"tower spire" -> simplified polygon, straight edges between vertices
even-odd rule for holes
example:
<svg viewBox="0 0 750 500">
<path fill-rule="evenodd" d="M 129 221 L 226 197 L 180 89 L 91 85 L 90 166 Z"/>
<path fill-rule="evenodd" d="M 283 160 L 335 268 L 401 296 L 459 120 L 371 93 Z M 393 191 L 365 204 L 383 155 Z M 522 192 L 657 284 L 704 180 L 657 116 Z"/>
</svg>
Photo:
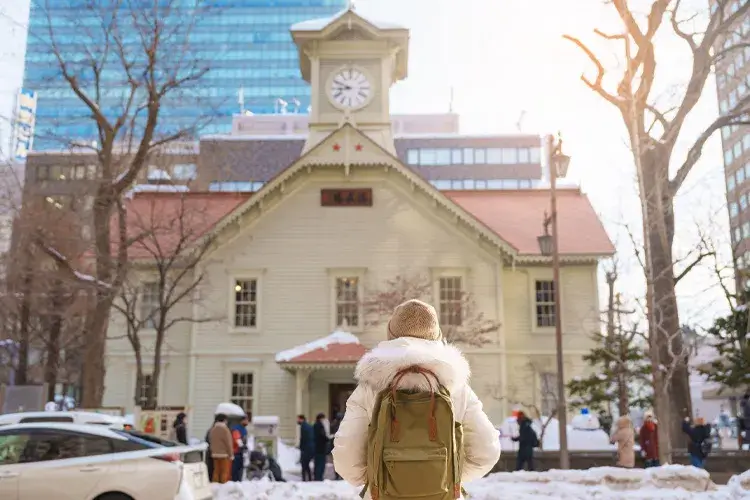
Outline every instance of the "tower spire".
<svg viewBox="0 0 750 500">
<path fill-rule="evenodd" d="M 348 10 L 350 10 L 352 11 L 356 10 L 356 0 L 348 0 Z"/>
</svg>

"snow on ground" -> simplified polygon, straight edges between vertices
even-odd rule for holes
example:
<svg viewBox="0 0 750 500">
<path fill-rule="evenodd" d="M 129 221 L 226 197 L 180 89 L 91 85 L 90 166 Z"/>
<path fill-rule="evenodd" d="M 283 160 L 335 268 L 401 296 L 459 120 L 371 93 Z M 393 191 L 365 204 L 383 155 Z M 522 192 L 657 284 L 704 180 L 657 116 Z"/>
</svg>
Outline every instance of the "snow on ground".
<svg viewBox="0 0 750 500">
<path fill-rule="evenodd" d="M 515 500 L 549 500 L 553 498 L 566 500 L 750 500 L 750 471 L 733 478 L 726 487 L 716 487 L 711 482 L 707 472 L 690 467 L 674 465 L 645 470 L 639 469 L 598 468 L 582 471 L 566 471 L 498 473 L 465 485 L 470 500 L 498 500 L 511 498 Z M 358 500 L 360 490 L 341 481 L 328 481 L 315 483 L 255 481 L 214 486 L 215 500 Z"/>
</svg>

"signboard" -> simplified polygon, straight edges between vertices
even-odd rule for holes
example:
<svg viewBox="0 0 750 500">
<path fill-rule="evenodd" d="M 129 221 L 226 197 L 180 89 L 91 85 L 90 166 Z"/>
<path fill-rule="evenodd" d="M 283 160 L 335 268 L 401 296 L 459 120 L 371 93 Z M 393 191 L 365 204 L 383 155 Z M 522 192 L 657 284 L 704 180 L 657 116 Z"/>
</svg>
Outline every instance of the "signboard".
<svg viewBox="0 0 750 500">
<path fill-rule="evenodd" d="M 373 194 L 371 188 L 361 188 L 357 189 L 321 189 L 321 206 L 326 207 L 371 207 L 373 204 Z"/>
<path fill-rule="evenodd" d="M 36 109 L 37 111 L 37 96 L 36 92 L 26 89 L 22 89 L 18 94 L 13 134 L 14 139 L 15 159 L 18 161 L 25 161 L 28 153 L 32 149 L 34 132 Z"/>
<path fill-rule="evenodd" d="M 186 412 L 185 408 L 177 408 L 171 407 L 162 409 L 150 410 L 142 410 L 140 407 L 136 407 L 134 413 L 134 423 L 137 430 L 164 439 L 168 440 L 172 438 L 172 425 L 177 415 L 182 412 Z"/>
</svg>

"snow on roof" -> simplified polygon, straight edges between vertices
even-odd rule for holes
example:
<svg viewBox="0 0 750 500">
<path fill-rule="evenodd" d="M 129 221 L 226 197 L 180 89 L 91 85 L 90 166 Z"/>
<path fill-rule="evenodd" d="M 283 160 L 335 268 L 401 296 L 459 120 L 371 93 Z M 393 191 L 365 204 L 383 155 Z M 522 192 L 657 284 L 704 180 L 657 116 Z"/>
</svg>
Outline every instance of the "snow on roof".
<svg viewBox="0 0 750 500">
<path fill-rule="evenodd" d="M 275 358 L 277 363 L 287 362 L 293 359 L 316 350 L 321 349 L 327 350 L 330 345 L 337 344 L 360 344 L 359 339 L 351 333 L 340 331 L 336 331 L 326 337 L 277 353 Z"/>
<path fill-rule="evenodd" d="M 331 17 L 314 19 L 300 22 L 295 24 L 291 27 L 291 31 L 321 31 L 347 13 L 352 9 L 347 9 L 338 13 Z M 363 16 L 360 12 L 353 11 L 356 15 L 380 30 L 401 30 L 406 28 L 394 23 L 376 20 Z"/>
<path fill-rule="evenodd" d="M 257 425 L 278 425 L 280 422 L 280 416 L 252 416 L 252 424 Z"/>
<path fill-rule="evenodd" d="M 185 185 L 156 184 L 155 184 L 139 184 L 132 187 L 131 193 L 146 192 L 189 192 L 189 187 Z"/>
</svg>

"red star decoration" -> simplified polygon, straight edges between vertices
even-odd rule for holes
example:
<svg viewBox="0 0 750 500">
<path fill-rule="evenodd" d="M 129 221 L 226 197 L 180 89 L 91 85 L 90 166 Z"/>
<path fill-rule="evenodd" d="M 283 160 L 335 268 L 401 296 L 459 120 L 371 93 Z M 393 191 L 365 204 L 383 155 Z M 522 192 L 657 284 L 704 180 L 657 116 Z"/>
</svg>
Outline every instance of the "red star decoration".
<svg viewBox="0 0 750 500">
<path fill-rule="evenodd" d="M 356 151 L 361 151 L 363 150 L 363 146 L 361 144 L 357 144 L 355 147 Z"/>
<path fill-rule="evenodd" d="M 339 144 L 334 144 L 333 146 L 333 150 L 337 152 L 340 151 L 341 148 Z"/>
</svg>

